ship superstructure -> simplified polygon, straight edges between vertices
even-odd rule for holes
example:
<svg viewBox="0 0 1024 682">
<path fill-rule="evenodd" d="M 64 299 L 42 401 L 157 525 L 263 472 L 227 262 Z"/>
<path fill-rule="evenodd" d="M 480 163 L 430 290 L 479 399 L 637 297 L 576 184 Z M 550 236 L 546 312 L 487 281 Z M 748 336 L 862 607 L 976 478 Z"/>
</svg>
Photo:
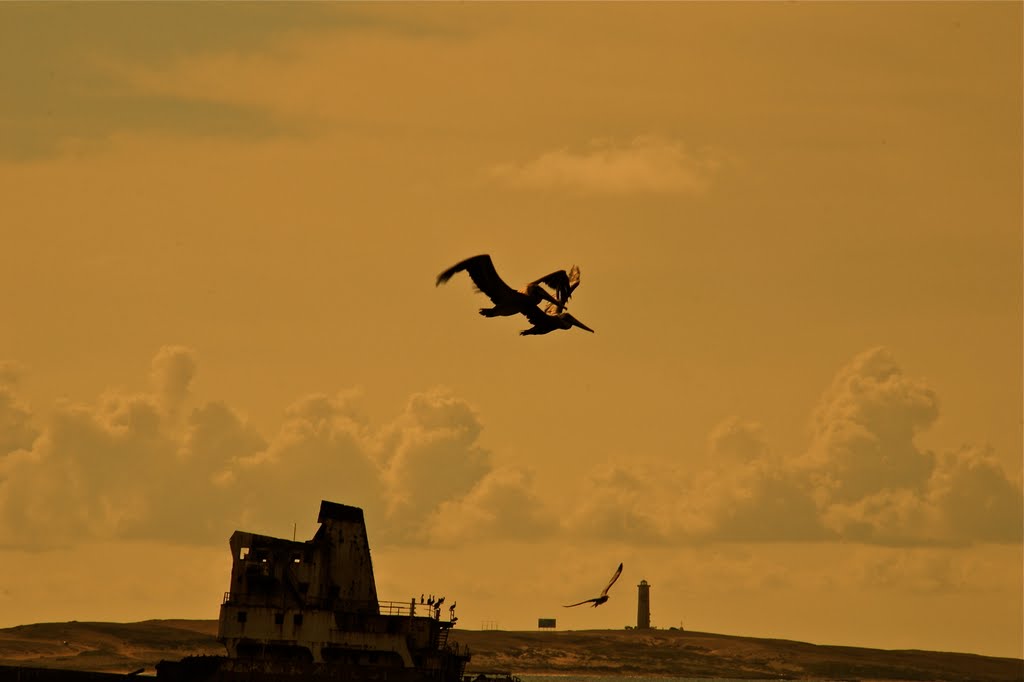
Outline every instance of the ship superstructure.
<svg viewBox="0 0 1024 682">
<path fill-rule="evenodd" d="M 322 500 L 318 520 L 320 527 L 311 540 L 297 541 L 238 531 L 231 536 L 232 567 L 230 588 L 220 608 L 218 638 L 226 647 L 227 657 L 185 659 L 177 663 L 163 663 L 158 668 L 158 678 L 198 680 L 282 680 L 295 678 L 361 680 L 436 680 L 440 682 L 460 680 L 470 654 L 446 640 L 455 620 L 453 609 L 444 621 L 440 606 L 431 599 L 429 603 L 380 601 L 377 595 L 363 511 L 359 508 Z"/>
</svg>

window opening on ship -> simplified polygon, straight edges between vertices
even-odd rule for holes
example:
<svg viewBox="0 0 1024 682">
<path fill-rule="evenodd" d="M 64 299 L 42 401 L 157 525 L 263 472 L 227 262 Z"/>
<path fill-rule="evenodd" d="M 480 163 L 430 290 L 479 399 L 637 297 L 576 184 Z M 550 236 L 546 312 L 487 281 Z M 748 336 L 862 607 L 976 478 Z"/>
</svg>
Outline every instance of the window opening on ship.
<svg viewBox="0 0 1024 682">
<path fill-rule="evenodd" d="M 241 547 L 239 555 L 239 559 L 242 560 L 246 559 L 249 553 L 249 547 Z"/>
</svg>

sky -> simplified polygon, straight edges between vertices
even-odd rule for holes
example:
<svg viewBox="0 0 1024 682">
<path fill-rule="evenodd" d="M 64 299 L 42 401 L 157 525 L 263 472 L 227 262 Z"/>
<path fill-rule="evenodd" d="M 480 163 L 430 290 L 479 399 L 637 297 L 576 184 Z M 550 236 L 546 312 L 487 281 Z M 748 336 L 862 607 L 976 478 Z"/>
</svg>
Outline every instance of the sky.
<svg viewBox="0 0 1024 682">
<path fill-rule="evenodd" d="M 1022 341 L 1022 5 L 1018 3 L 217 3 L 0 3 L 0 627 L 44 621 L 215 617 L 230 574 L 228 539 L 233 530 L 311 538 L 321 498 L 364 508 L 380 599 L 444 594 L 466 628 L 535 629 L 538 618 L 556 618 L 560 629 L 619 628 L 636 623 L 636 584 L 650 582 L 652 625 L 831 644 L 1024 656 L 1024 554 Z M 513 287 L 576 263 L 583 276 L 568 309 L 591 328 L 520 338 L 525 319 L 479 317 L 486 300 L 463 273 L 437 288 L 436 275 L 460 259 L 486 252 Z M 598 594 L 620 561 L 625 570 L 600 609 L 561 607 Z"/>
</svg>

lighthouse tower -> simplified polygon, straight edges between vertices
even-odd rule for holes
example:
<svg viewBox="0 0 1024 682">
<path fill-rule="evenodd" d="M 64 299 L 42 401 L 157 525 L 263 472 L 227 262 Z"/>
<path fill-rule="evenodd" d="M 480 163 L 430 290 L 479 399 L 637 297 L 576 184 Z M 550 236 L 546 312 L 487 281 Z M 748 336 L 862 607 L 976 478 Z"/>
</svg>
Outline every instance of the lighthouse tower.
<svg viewBox="0 0 1024 682">
<path fill-rule="evenodd" d="M 637 623 L 637 629 L 650 629 L 650 586 L 646 580 L 642 580 L 638 586 L 638 600 Z"/>
</svg>

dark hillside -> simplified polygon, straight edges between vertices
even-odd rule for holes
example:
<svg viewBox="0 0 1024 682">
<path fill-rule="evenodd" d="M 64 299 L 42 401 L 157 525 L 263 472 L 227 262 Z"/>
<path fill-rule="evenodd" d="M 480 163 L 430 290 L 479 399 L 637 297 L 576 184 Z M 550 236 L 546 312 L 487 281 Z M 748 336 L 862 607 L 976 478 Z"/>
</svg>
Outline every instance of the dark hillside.
<svg viewBox="0 0 1024 682">
<path fill-rule="evenodd" d="M 1024 679 L 1024 660 L 981 656 L 975 654 L 908 650 L 882 650 L 672 630 L 514 631 L 475 631 L 455 629 L 450 639 L 469 646 L 474 655 L 468 671 L 503 670 L 518 674 L 572 674 L 752 678 L 812 678 L 890 680 L 970 680 L 1000 682 Z M 151 674 L 158 660 L 176 660 L 188 655 L 224 654 L 216 639 L 216 621 L 174 620 L 154 620 L 135 623 L 66 622 L 33 624 L 0 630 L 0 664 L 82 670 L 127 672 L 144 667 Z"/>
</svg>

